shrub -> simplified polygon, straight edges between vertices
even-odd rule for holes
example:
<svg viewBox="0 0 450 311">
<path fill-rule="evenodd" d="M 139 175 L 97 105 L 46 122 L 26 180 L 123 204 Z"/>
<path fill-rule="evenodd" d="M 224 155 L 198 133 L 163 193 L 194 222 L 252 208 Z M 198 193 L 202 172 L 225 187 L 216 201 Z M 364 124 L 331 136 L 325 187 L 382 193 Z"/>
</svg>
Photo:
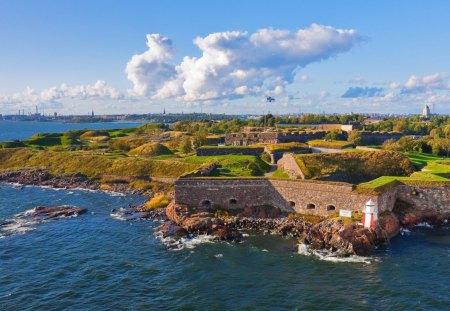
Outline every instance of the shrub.
<svg viewBox="0 0 450 311">
<path fill-rule="evenodd" d="M 144 204 L 145 208 L 150 209 L 154 209 L 166 207 L 170 202 L 170 198 L 166 195 L 161 193 L 162 194 L 157 194 L 151 199 Z"/>
<path fill-rule="evenodd" d="M 268 153 L 264 152 L 261 155 L 261 159 L 266 162 L 271 163 L 271 157 Z"/>
</svg>

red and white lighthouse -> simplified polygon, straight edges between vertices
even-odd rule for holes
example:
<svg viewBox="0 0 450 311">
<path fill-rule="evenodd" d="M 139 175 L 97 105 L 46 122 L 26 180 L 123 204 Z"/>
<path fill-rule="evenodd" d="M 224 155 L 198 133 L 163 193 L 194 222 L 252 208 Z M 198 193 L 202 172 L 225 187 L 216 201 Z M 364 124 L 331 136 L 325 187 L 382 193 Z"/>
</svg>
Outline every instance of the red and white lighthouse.
<svg viewBox="0 0 450 311">
<path fill-rule="evenodd" d="M 371 198 L 365 205 L 363 212 L 362 221 L 362 225 L 367 228 L 375 228 L 377 224 L 378 220 L 378 209 L 375 203 Z"/>
</svg>

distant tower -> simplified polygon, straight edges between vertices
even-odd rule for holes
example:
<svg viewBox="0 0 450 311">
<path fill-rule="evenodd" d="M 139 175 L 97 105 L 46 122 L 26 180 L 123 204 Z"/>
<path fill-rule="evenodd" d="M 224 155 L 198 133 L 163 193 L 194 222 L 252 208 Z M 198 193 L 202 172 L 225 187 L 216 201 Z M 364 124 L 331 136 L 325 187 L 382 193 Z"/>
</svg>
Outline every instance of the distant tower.
<svg viewBox="0 0 450 311">
<path fill-rule="evenodd" d="M 166 113 L 166 110 L 164 106 L 163 115 L 167 114 Z"/>
<path fill-rule="evenodd" d="M 363 210 L 362 223 L 364 227 L 369 228 L 375 228 L 378 222 L 378 209 L 376 205 L 372 199 L 370 199 L 366 204 Z"/>
<path fill-rule="evenodd" d="M 36 116 L 38 113 L 38 106 L 36 105 L 35 107 L 36 111 Z"/>
<path fill-rule="evenodd" d="M 422 112 L 422 116 L 426 118 L 430 117 L 430 109 L 428 105 L 424 105 Z"/>
<path fill-rule="evenodd" d="M 94 115 L 94 110 L 92 109 L 91 116 L 93 119 Z"/>
</svg>

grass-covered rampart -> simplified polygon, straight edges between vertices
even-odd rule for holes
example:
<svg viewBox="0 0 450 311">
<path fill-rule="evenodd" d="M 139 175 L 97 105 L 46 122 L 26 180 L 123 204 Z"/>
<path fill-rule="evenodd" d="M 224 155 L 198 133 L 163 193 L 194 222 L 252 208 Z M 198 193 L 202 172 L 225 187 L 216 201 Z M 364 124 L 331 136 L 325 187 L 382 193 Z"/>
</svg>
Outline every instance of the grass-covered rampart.
<svg viewBox="0 0 450 311">
<path fill-rule="evenodd" d="M 408 176 L 414 172 L 411 161 L 403 154 L 398 152 L 378 151 L 374 152 L 356 152 L 334 153 L 324 153 L 305 155 L 296 155 L 296 161 L 307 179 L 315 179 L 335 181 L 341 181 L 353 183 L 359 183 L 368 181 L 383 176 Z"/>
</svg>

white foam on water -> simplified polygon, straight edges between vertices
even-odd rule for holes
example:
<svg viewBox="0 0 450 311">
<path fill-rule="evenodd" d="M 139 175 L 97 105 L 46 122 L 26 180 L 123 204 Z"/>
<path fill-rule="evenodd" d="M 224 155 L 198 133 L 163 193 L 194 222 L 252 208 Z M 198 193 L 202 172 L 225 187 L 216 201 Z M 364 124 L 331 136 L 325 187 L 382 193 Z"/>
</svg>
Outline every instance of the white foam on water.
<svg viewBox="0 0 450 311">
<path fill-rule="evenodd" d="M 192 237 L 184 238 L 179 238 L 179 239 L 171 237 L 163 237 L 162 233 L 156 231 L 155 235 L 163 244 L 171 250 L 177 251 L 185 249 L 194 249 L 196 246 L 207 243 L 213 243 L 216 236 L 210 235 L 201 235 Z"/>
<path fill-rule="evenodd" d="M 329 250 L 312 250 L 305 244 L 298 244 L 298 254 L 307 256 L 311 256 L 320 260 L 338 263 L 346 262 L 347 263 L 361 263 L 370 264 L 377 259 L 374 258 L 354 255 L 345 257 L 341 256 L 337 253 Z"/>
<path fill-rule="evenodd" d="M 400 228 L 400 234 L 403 235 L 407 235 L 411 234 L 411 231 L 408 229 L 404 228 Z"/>
<path fill-rule="evenodd" d="M 270 252 L 266 249 L 262 249 L 263 252 Z"/>
<path fill-rule="evenodd" d="M 223 254 L 215 254 L 214 257 L 217 258 L 223 258 Z"/>
<path fill-rule="evenodd" d="M 421 227 L 430 228 L 434 228 L 434 226 L 426 222 L 422 222 L 417 224 L 413 227 Z"/>
<path fill-rule="evenodd" d="M 0 227 L 0 234 L 4 232 L 3 237 L 7 235 L 18 234 L 23 234 L 30 231 L 37 229 L 37 225 L 49 222 L 56 219 L 47 219 L 42 217 L 37 216 L 36 218 L 31 215 L 35 212 L 35 208 L 32 209 L 28 210 L 21 213 L 14 215 L 14 217 L 6 220 L 6 223 Z M 68 216 L 61 216 L 57 218 L 57 219 L 61 219 L 74 218 L 79 216 L 78 212 L 72 215 Z M 71 206 L 69 205 L 61 205 L 64 206 Z"/>
</svg>

